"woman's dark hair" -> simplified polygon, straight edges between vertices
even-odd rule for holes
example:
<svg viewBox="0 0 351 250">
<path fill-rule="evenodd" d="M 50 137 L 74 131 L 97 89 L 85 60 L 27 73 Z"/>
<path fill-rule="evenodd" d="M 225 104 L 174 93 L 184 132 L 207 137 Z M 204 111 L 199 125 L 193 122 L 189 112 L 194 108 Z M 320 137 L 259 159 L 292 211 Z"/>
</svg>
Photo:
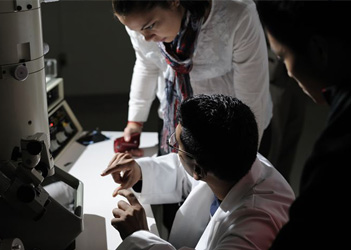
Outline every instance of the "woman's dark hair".
<svg viewBox="0 0 351 250">
<path fill-rule="evenodd" d="M 351 5 L 350 1 L 322 1 L 308 0 L 310 1 L 292 0 L 287 1 L 277 0 L 256 0 L 257 9 L 262 23 L 265 29 L 269 31 L 275 39 L 287 46 L 296 53 L 305 53 L 310 38 L 317 35 L 318 36 L 333 38 L 333 37 L 345 39 L 349 36 L 348 32 L 351 20 L 349 12 Z"/>
<path fill-rule="evenodd" d="M 160 7 L 166 9 L 170 8 L 170 3 L 175 0 L 144 0 L 146 1 L 138 0 L 140 1 L 132 0 L 112 0 L 113 10 L 116 14 L 125 16 L 131 13 L 134 13 L 140 11 L 147 11 L 152 9 L 156 7 Z M 180 4 L 186 9 L 190 11 L 194 15 L 200 17 L 204 16 L 206 10 L 209 6 L 210 2 L 208 1 L 200 0 L 190 1 L 184 0 L 180 0 Z"/>
<path fill-rule="evenodd" d="M 218 177 L 224 180 L 237 182 L 250 170 L 252 165 L 256 158 L 258 143 L 258 133 L 257 124 L 254 115 L 248 106 L 243 103 L 236 98 L 223 95 L 218 94 L 214 95 L 197 95 L 183 101 L 180 107 L 179 112 L 180 123 L 182 127 L 182 132 L 180 138 L 186 151 L 194 156 L 198 164 L 206 171 L 210 171 Z"/>
</svg>

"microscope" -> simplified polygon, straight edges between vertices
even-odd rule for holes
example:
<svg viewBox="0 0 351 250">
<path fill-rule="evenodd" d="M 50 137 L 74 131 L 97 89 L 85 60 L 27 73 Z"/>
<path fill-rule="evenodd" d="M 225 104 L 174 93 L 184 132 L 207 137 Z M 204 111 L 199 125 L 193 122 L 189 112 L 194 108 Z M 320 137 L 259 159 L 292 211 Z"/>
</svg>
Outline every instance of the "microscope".
<svg viewBox="0 0 351 250">
<path fill-rule="evenodd" d="M 40 7 L 42 3 L 50 2 L 54 0 L 0 0 L 0 113 L 1 117 L 0 130 L 0 250 L 12 249 L 61 250 L 75 249 L 75 238 L 83 231 L 83 186 L 80 181 L 59 168 L 55 166 L 53 157 L 50 151 L 50 141 L 45 74 L 44 56 L 49 48 L 43 43 Z M 45 190 L 45 186 L 56 182 L 63 182 L 74 190 L 72 209 L 67 208 L 57 201 Z"/>
</svg>

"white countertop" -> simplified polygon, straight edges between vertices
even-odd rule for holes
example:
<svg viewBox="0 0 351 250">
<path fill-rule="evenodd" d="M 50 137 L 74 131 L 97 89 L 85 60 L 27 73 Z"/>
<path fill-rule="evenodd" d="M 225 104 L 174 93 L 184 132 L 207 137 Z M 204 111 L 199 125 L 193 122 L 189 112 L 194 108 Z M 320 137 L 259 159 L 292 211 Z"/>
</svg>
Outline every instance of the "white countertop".
<svg viewBox="0 0 351 250">
<path fill-rule="evenodd" d="M 116 206 L 121 197 L 112 197 L 112 193 L 118 184 L 115 184 L 111 176 L 101 177 L 101 173 L 108 165 L 114 154 L 113 143 L 116 138 L 122 136 L 122 132 L 117 132 L 103 131 L 102 133 L 111 139 L 104 141 L 95 143 L 85 147 L 75 142 L 67 148 L 64 155 L 55 161 L 55 165 L 67 171 L 82 182 L 84 187 L 83 201 L 84 229 L 76 240 L 76 250 L 94 250 L 115 249 L 122 241 L 117 230 L 113 228 L 110 222 L 113 217 L 112 211 Z M 151 132 L 143 132 L 140 141 L 140 148 L 144 148 L 144 156 L 156 156 L 158 147 L 157 148 L 158 138 L 157 133 Z M 151 231 L 158 234 L 155 222 L 150 205 L 143 205 L 146 211 L 148 223 Z"/>
</svg>

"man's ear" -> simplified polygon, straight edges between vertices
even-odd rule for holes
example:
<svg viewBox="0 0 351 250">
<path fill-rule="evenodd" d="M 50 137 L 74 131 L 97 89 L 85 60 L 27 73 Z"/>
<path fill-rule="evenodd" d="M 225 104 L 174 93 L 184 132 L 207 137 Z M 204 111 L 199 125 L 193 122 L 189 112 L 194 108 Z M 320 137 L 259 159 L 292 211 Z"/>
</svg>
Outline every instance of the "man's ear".
<svg viewBox="0 0 351 250">
<path fill-rule="evenodd" d="M 311 58 L 313 62 L 317 65 L 320 70 L 325 70 L 328 66 L 328 56 L 329 52 L 327 51 L 329 50 L 328 46 L 328 42 L 325 38 L 316 35 L 311 37 L 309 45 L 310 47 L 309 49 Z"/>
<path fill-rule="evenodd" d="M 195 162 L 194 167 L 193 178 L 196 180 L 200 180 L 204 178 L 205 176 L 205 171 L 196 163 Z"/>
</svg>

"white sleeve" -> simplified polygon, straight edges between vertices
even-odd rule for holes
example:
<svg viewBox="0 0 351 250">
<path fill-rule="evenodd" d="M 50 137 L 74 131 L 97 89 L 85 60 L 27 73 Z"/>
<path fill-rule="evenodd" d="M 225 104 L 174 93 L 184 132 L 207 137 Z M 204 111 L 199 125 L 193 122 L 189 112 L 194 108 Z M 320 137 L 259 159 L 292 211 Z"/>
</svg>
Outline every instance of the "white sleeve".
<svg viewBox="0 0 351 250">
<path fill-rule="evenodd" d="M 148 231 L 141 230 L 136 232 L 135 232 L 129 236 L 120 244 L 116 250 L 176 250 L 176 248 L 166 241 Z M 179 249 L 182 250 L 190 250 L 194 248 L 183 247 Z"/>
<path fill-rule="evenodd" d="M 158 49 L 156 44 L 142 40 L 142 37 L 134 32 L 126 29 L 131 39 L 132 44 L 135 51 L 136 60 L 134 66 L 131 84 L 130 93 L 128 116 L 128 120 L 133 121 L 138 121 L 143 122 L 147 121 L 148 116 L 152 103 L 155 98 L 157 89 L 158 77 L 161 71 L 161 69 L 149 58 L 147 53 L 151 53 L 155 50 Z"/>
<path fill-rule="evenodd" d="M 264 130 L 268 125 L 270 121 L 272 110 L 271 96 L 269 90 L 269 80 L 268 59 L 266 42 L 263 30 L 257 13 L 255 4 L 251 4 L 244 9 L 234 32 L 233 57 L 234 79 L 235 96 L 249 106 L 255 115 L 258 124 L 259 132 L 259 138 L 261 138 Z"/>
<path fill-rule="evenodd" d="M 148 231 L 140 230 L 135 232 L 129 236 L 118 246 L 117 250 L 140 250 L 144 249 L 153 250 L 171 250 L 175 249 L 171 244 L 157 236 Z"/>
<path fill-rule="evenodd" d="M 139 197 L 138 198 L 143 204 L 160 204 L 181 202 L 187 197 L 191 190 L 198 182 L 191 177 L 184 169 L 180 162 L 178 155 L 174 153 L 169 154 L 157 157 L 146 157 L 135 160 L 141 168 L 142 172 L 142 189 Z"/>
</svg>

